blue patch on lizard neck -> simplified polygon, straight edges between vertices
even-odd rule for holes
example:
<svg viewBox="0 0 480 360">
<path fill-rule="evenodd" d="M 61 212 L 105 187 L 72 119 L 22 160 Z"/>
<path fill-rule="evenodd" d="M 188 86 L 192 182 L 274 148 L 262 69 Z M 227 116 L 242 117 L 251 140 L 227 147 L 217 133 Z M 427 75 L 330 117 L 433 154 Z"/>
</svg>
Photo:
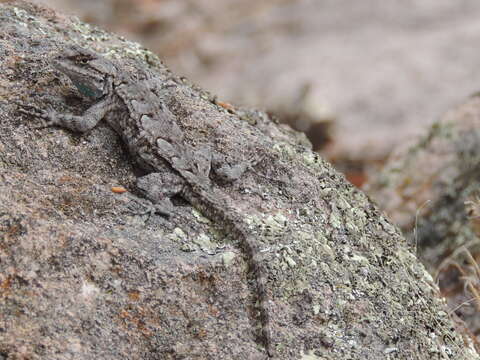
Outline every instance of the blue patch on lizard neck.
<svg viewBox="0 0 480 360">
<path fill-rule="evenodd" d="M 93 98 L 97 98 L 101 97 L 102 93 L 102 92 L 98 90 L 88 86 L 86 84 L 78 82 L 79 83 L 75 82 L 74 85 L 77 87 L 81 94 L 85 95 L 85 96 Z"/>
</svg>

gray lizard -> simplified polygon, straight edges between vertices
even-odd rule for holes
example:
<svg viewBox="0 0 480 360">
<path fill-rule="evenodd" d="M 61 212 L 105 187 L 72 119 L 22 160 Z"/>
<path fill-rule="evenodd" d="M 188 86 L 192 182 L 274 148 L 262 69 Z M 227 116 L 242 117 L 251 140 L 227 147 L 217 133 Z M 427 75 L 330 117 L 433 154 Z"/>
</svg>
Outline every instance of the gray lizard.
<svg viewBox="0 0 480 360">
<path fill-rule="evenodd" d="M 259 320 L 261 324 L 261 333 L 259 337 L 269 356 L 275 356 L 271 332 L 271 325 L 268 307 L 267 281 L 265 268 L 262 263 L 260 250 L 257 241 L 232 205 L 232 201 L 220 187 L 212 184 L 209 177 L 212 166 L 219 159 L 209 146 L 195 148 L 184 141 L 184 134 L 175 116 L 168 108 L 165 99 L 171 86 L 178 86 L 174 83 L 168 83 L 149 71 L 135 72 L 129 71 L 118 62 L 107 59 L 94 52 L 76 46 L 64 51 L 53 62 L 54 67 L 67 75 L 82 94 L 97 101 L 81 115 L 61 114 L 51 109 L 43 110 L 31 105 L 20 105 L 20 112 L 43 119 L 45 126 L 58 126 L 80 133 L 87 132 L 96 126 L 103 118 L 121 137 L 131 155 L 138 165 L 149 173 L 137 181 L 138 186 L 161 214 L 168 215 L 174 210 L 169 198 L 178 193 L 192 205 L 214 221 L 218 221 L 239 240 L 249 260 L 249 266 L 256 279 L 259 304 Z M 235 167 L 215 166 L 227 177 L 234 178 L 240 176 L 248 167 L 242 164 Z M 174 170 L 173 175 L 166 178 L 164 169 L 168 166 Z"/>
</svg>

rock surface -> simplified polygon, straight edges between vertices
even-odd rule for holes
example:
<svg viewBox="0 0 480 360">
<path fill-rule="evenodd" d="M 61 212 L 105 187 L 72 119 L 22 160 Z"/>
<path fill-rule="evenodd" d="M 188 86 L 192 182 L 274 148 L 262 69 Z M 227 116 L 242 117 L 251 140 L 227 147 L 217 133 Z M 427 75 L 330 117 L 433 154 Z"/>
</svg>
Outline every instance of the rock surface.
<svg viewBox="0 0 480 360">
<path fill-rule="evenodd" d="M 103 124 L 84 137 L 58 129 L 36 129 L 35 120 L 19 114 L 16 102 L 26 102 L 63 111 L 80 111 L 87 106 L 65 76 L 53 70 L 48 60 L 72 42 L 122 61 L 131 69 L 149 67 L 163 77 L 176 78 L 148 51 L 131 42 L 33 4 L 17 1 L 0 2 L 0 235 L 0 358 L 15 359 L 264 359 L 265 351 L 256 339 L 258 319 L 255 309 L 254 281 L 247 270 L 247 262 L 236 241 L 183 200 L 176 199 L 178 213 L 168 220 L 158 216 L 146 217 L 130 213 L 125 206 L 136 197 L 133 183 L 137 171 L 113 131 Z M 433 282 L 397 230 L 368 199 L 308 148 L 302 137 L 270 121 L 266 115 L 251 110 L 228 110 L 215 104 L 209 94 L 183 82 L 193 95 L 178 107 L 197 107 L 198 113 L 183 113 L 182 123 L 195 135 L 231 152 L 253 150 L 263 161 L 234 184 L 224 185 L 263 247 L 267 266 L 272 328 L 279 359 L 433 359 L 478 359 L 468 340 L 457 333 Z M 204 131 L 214 120 L 226 138 L 209 137 Z M 131 191 L 122 194 L 112 191 L 112 187 L 121 185 Z M 241 136 L 225 132 L 234 127 Z"/>
<path fill-rule="evenodd" d="M 435 274 L 443 293 L 448 299 L 450 308 L 455 310 L 456 314 L 467 323 L 472 334 L 478 334 L 480 327 L 480 300 L 478 293 L 480 286 L 477 261 L 480 257 L 480 153 L 480 97 L 477 95 L 447 113 L 431 127 L 422 138 L 406 144 L 392 155 L 383 170 L 370 178 L 374 179 L 366 186 L 366 190 L 394 222 L 399 225 L 405 234 L 418 249 L 419 256 L 431 274 Z"/>
</svg>

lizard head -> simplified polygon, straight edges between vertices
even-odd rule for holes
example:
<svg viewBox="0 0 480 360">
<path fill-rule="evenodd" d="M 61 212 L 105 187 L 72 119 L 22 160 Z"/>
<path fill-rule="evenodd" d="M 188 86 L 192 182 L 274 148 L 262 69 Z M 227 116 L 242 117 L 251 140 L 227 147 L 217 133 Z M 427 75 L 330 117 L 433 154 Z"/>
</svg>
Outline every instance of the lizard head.
<svg viewBox="0 0 480 360">
<path fill-rule="evenodd" d="M 63 51 L 61 55 L 57 57 L 53 60 L 54 67 L 68 76 L 81 93 L 86 96 L 97 99 L 108 93 L 109 79 L 115 75 L 116 71 L 115 65 L 110 61 L 94 52 L 75 46 Z"/>
</svg>

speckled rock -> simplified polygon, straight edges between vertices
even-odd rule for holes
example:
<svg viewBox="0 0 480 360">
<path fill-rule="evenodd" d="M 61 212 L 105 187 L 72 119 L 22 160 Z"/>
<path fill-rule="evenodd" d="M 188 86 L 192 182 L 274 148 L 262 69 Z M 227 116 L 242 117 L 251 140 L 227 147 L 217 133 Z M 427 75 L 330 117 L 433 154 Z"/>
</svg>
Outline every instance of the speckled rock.
<svg viewBox="0 0 480 360">
<path fill-rule="evenodd" d="M 471 300 L 476 298 L 478 286 L 478 274 L 475 263 L 480 255 L 480 155 L 478 150 L 480 146 L 480 98 L 477 94 L 444 115 L 420 138 L 405 144 L 394 153 L 381 171 L 372 175 L 370 183 L 366 185 L 366 190 L 401 228 L 410 242 L 416 246 L 419 257 L 439 284 L 442 292 L 447 296 L 449 307 L 466 323 L 479 342 L 480 315 Z"/>
<path fill-rule="evenodd" d="M 136 199 L 134 181 L 137 171 L 113 131 L 104 125 L 81 137 L 59 129 L 36 129 L 34 120 L 18 113 L 16 102 L 26 102 L 63 111 L 80 111 L 88 105 L 72 87 L 67 78 L 52 69 L 48 60 L 72 42 L 121 60 L 131 70 L 148 66 L 162 77 L 175 77 L 153 54 L 134 43 L 26 2 L 0 2 L 0 255 L 0 357 L 10 359 L 265 359 L 265 350 L 258 342 L 258 318 L 254 282 L 239 244 L 218 224 L 211 222 L 180 198 L 175 201 L 177 212 L 170 220 L 157 216 L 140 216 L 128 210 L 131 200 Z M 262 160 L 236 183 L 224 185 L 262 247 L 268 274 L 267 288 L 274 341 L 278 359 L 478 359 L 468 340 L 457 333 L 433 282 L 397 230 L 365 196 L 311 150 L 301 136 L 270 121 L 266 115 L 252 110 L 233 110 L 218 106 L 211 95 L 184 82 L 193 95 L 178 106 L 200 109 L 205 123 L 198 122 L 199 117 L 185 112 L 181 121 L 190 133 L 229 152 L 252 151 Z M 221 138 L 202 131 L 214 119 Z M 111 190 L 112 186 L 122 186 L 130 191 L 121 194 Z"/>
</svg>

